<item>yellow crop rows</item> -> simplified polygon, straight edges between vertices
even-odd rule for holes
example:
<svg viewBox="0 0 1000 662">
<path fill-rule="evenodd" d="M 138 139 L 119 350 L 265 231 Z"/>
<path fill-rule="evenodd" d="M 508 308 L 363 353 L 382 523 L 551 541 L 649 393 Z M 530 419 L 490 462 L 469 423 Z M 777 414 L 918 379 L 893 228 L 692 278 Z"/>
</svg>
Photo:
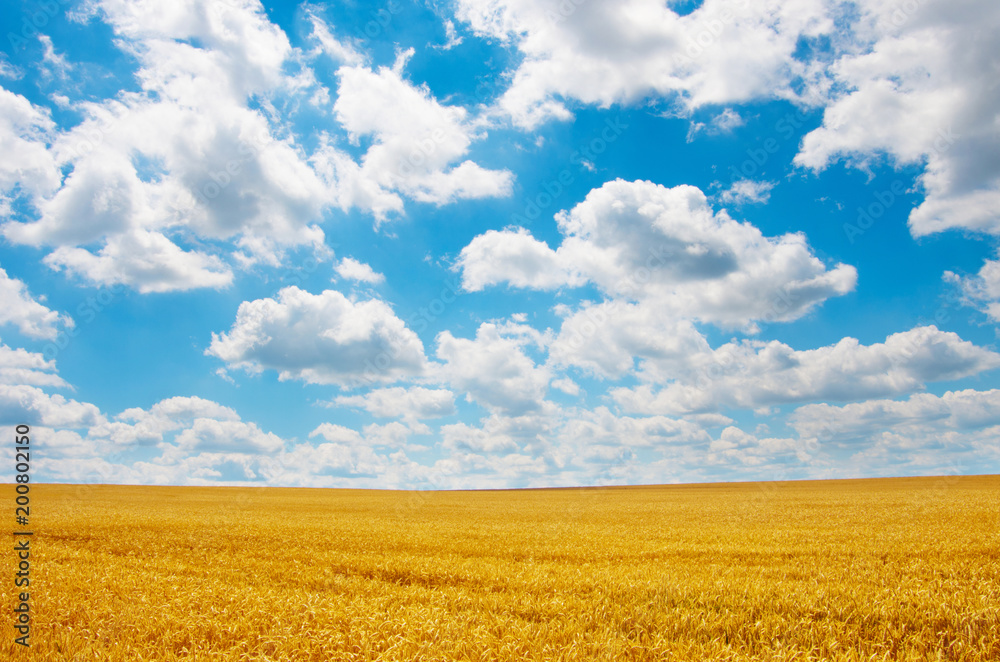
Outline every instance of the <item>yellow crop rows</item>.
<svg viewBox="0 0 1000 662">
<path fill-rule="evenodd" d="M 32 489 L 32 646 L 28 649 L 13 644 L 14 552 L 1 553 L 0 659 L 43 661 L 306 660 L 1000 660 L 1000 477 L 973 477 L 486 492 L 412 492 L 290 489 L 33 485 Z"/>
</svg>

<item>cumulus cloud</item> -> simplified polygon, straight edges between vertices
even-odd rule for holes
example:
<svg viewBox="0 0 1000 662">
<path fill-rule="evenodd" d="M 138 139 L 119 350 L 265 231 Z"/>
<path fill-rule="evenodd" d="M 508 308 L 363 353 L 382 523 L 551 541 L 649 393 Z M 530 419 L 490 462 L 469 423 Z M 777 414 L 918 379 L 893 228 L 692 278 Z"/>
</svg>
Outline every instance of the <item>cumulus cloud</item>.
<svg viewBox="0 0 1000 662">
<path fill-rule="evenodd" d="M 978 273 L 974 276 L 963 277 L 947 270 L 944 275 L 945 280 L 958 286 L 963 295 L 965 302 L 980 309 L 994 322 L 1000 322 L 1000 260 L 986 260 Z"/>
<path fill-rule="evenodd" d="M 748 433 L 735 426 L 728 426 L 709 445 L 709 451 L 705 458 L 707 462 L 716 464 L 735 463 L 748 467 L 753 467 L 772 463 L 782 458 L 791 456 L 802 461 L 811 459 L 811 452 L 815 450 L 813 446 L 791 438 L 763 437 Z"/>
<path fill-rule="evenodd" d="M 526 346 L 537 339 L 530 334 L 518 335 L 494 323 L 482 323 L 478 329 L 474 339 L 455 338 L 448 330 L 437 335 L 436 356 L 445 362 L 440 373 L 455 390 L 467 393 L 469 398 L 494 411 L 515 415 L 536 411 L 541 407 L 552 375 L 546 367 L 537 365 L 524 351 Z"/>
<path fill-rule="evenodd" d="M 775 182 L 750 180 L 743 179 L 734 182 L 730 188 L 721 192 L 719 198 L 722 202 L 736 204 L 736 205 L 766 203 L 769 199 L 771 189 L 775 186 Z"/>
<path fill-rule="evenodd" d="M 50 37 L 46 35 L 39 35 L 38 39 L 43 46 L 42 67 L 43 76 L 48 77 L 57 76 L 60 78 L 65 79 L 73 68 L 71 64 L 66 61 L 65 56 L 57 52 Z"/>
<path fill-rule="evenodd" d="M 656 446 L 667 444 L 685 444 L 697 442 L 706 442 L 711 438 L 698 423 L 659 415 L 640 417 L 622 416 L 614 414 L 606 407 L 601 406 L 589 411 L 579 411 L 559 428 L 559 437 L 565 441 L 591 448 L 592 453 L 595 447 L 606 448 L 626 447 L 633 448 Z"/>
<path fill-rule="evenodd" d="M 537 407 L 523 413 L 510 414 L 507 410 L 495 408 L 475 425 L 463 422 L 441 426 L 442 447 L 460 456 L 467 453 L 525 453 L 539 457 L 547 451 L 564 418 L 564 412 L 551 402 L 543 401 Z"/>
<path fill-rule="evenodd" d="M 235 411 L 218 403 L 195 396 L 166 398 L 145 409 L 136 407 L 127 409 L 111 419 L 106 418 L 92 405 L 34 393 L 34 408 L 39 415 L 32 432 L 49 450 L 39 464 L 41 469 L 57 479 L 90 482 L 158 484 L 220 484 L 262 480 L 262 467 L 285 450 L 286 442 L 272 433 L 261 430 L 255 423 L 241 421 Z M 150 461 L 135 453 L 142 446 L 154 446 L 162 452 Z M 22 401 L 27 392 L 22 388 Z"/>
<path fill-rule="evenodd" d="M 345 257 L 339 262 L 335 268 L 338 275 L 342 278 L 370 284 L 378 284 L 385 281 L 385 276 L 377 272 L 369 265 L 358 261 L 349 257 Z"/>
<path fill-rule="evenodd" d="M 727 108 L 711 119 L 709 132 L 718 134 L 721 133 L 730 133 L 735 129 L 745 124 L 744 118 L 737 112 L 731 108 Z"/>
<path fill-rule="evenodd" d="M 32 443 L 41 442 L 46 449 L 45 458 L 33 458 L 36 469 L 41 467 L 46 473 L 50 472 L 53 463 L 59 463 L 65 460 L 87 462 L 92 459 L 103 454 L 113 455 L 112 445 L 101 439 L 89 437 L 76 430 L 66 429 L 55 429 L 42 426 L 36 426 L 31 429 Z M 78 482 L 114 482 L 118 478 L 113 475 L 92 475 Z"/>
<path fill-rule="evenodd" d="M 776 3 L 737 3 L 707 0 L 687 15 L 680 16 L 663 3 L 651 0 L 569 2 L 520 0 L 460 0 L 457 15 L 479 35 L 514 44 L 523 57 L 498 105 L 516 123 L 530 128 L 550 118 L 565 119 L 571 116 L 565 101 L 574 100 L 603 107 L 616 103 L 634 103 L 650 98 L 664 98 L 676 104 L 682 112 L 710 104 L 726 104 L 775 95 L 786 98 L 798 98 L 790 83 L 812 75 L 808 61 L 795 57 L 800 41 L 830 33 L 835 26 L 823 0 L 804 0 Z"/>
<path fill-rule="evenodd" d="M 1000 234 L 1000 217 L 995 213 L 1000 201 L 1000 136 L 996 129 L 996 108 L 1000 102 L 1000 91 L 995 84 L 995 64 L 1000 56 L 1000 6 L 993 2 L 977 0 L 954 2 L 927 0 L 911 3 L 860 3 L 853 33 L 856 43 L 827 70 L 833 84 L 822 125 L 804 138 L 796 163 L 819 170 L 843 156 L 862 163 L 884 153 L 901 165 L 923 165 L 920 181 L 927 197 L 909 216 L 909 229 L 917 237 L 955 227 Z"/>
<path fill-rule="evenodd" d="M 322 423 L 310 433 L 309 438 L 321 437 L 327 441 L 315 446 L 301 443 L 280 456 L 281 472 L 298 473 L 296 480 L 309 475 L 361 478 L 376 478 L 383 480 L 389 475 L 413 465 L 401 450 L 414 432 L 424 433 L 428 431 L 417 424 L 416 428 L 394 421 L 385 425 L 371 424 L 363 427 L 362 432 L 333 423 Z"/>
<path fill-rule="evenodd" d="M 471 451 L 479 453 L 494 453 L 515 451 L 518 447 L 517 441 L 502 430 L 497 429 L 496 419 L 492 419 L 486 426 L 479 427 L 463 423 L 459 423 L 441 426 L 442 446 L 447 449 Z"/>
<path fill-rule="evenodd" d="M 412 434 L 430 434 L 430 428 L 425 425 L 413 422 L 406 424 L 395 421 L 385 424 L 373 424 L 365 425 L 362 429 L 366 443 L 374 447 L 397 448 L 403 448 Z"/>
<path fill-rule="evenodd" d="M 477 236 L 460 254 L 456 267 L 462 270 L 463 286 L 473 291 L 501 282 L 539 289 L 590 282 L 611 298 L 655 303 L 662 315 L 692 318 L 733 328 L 759 320 L 784 321 L 799 318 L 824 300 L 853 290 L 856 279 L 855 268 L 842 264 L 829 268 L 813 255 L 802 233 L 767 238 L 754 226 L 734 220 L 725 211 L 713 212 L 701 190 L 687 185 L 668 188 L 650 182 L 614 180 L 590 192 L 582 203 L 555 216 L 564 240 L 555 251 L 518 229 Z"/>
<path fill-rule="evenodd" d="M 720 113 L 711 118 L 707 124 L 703 122 L 693 122 L 689 128 L 688 137 L 688 142 L 692 142 L 699 132 L 704 132 L 710 135 L 718 135 L 731 133 L 737 128 L 745 124 L 745 119 L 737 112 L 730 108 L 726 108 Z"/>
<path fill-rule="evenodd" d="M 269 463 L 266 472 L 267 478 L 277 484 L 299 485 L 304 484 L 331 484 L 327 481 L 319 482 L 326 478 L 349 478 L 353 480 L 367 478 L 373 479 L 385 473 L 390 462 L 386 457 L 378 454 L 371 447 L 361 444 L 332 442 L 316 444 L 299 444 L 277 458 L 275 462 Z"/>
<path fill-rule="evenodd" d="M 199 418 L 194 420 L 192 425 L 177 435 L 174 442 L 180 451 L 189 452 L 198 451 L 218 453 L 234 452 L 243 453 L 275 453 L 284 447 L 284 440 L 270 432 L 266 433 L 259 429 L 256 424 L 239 421 Z"/>
<path fill-rule="evenodd" d="M 23 76 L 23 71 L 18 67 L 10 63 L 6 54 L 2 54 L 0 57 L 0 77 L 15 80 L 20 80 Z"/>
<path fill-rule="evenodd" d="M 982 473 L 993 470 L 1000 458 L 996 443 L 1000 430 L 999 404 L 1000 392 L 970 390 L 946 392 L 942 395 L 916 394 L 903 401 L 874 400 L 837 407 L 827 404 L 810 405 L 797 409 L 789 418 L 790 425 L 808 442 L 822 448 L 839 449 L 848 455 L 846 463 L 865 475 Z"/>
<path fill-rule="evenodd" d="M 637 359 L 647 374 L 653 368 L 646 363 L 654 361 L 660 372 L 676 374 L 685 369 L 693 358 L 711 352 L 708 342 L 691 321 L 668 317 L 655 305 L 611 301 L 585 306 L 569 315 L 563 320 L 559 333 L 550 346 L 550 359 L 555 366 L 574 366 L 604 378 L 619 378 L 635 369 Z"/>
<path fill-rule="evenodd" d="M 353 302 L 340 293 L 329 289 L 315 296 L 294 286 L 280 290 L 276 299 L 267 298 L 243 302 L 238 310 L 235 322 L 228 333 L 212 334 L 212 341 L 205 353 L 225 361 L 229 367 L 241 368 L 251 373 L 276 369 L 281 380 L 297 379 L 310 383 L 349 386 L 393 381 L 422 374 L 427 364 L 421 340 L 393 312 L 387 304 L 379 300 Z"/>
<path fill-rule="evenodd" d="M 365 62 L 365 58 L 354 45 L 337 38 L 333 33 L 329 25 L 313 11 L 307 11 L 307 17 L 312 29 L 312 36 L 318 43 L 318 49 L 336 62 L 348 65 L 360 65 Z"/>
<path fill-rule="evenodd" d="M 23 281 L 10 277 L 4 269 L 0 267 L 0 300 L 4 301 L 0 309 L 0 324 L 14 324 L 21 333 L 32 338 L 54 339 L 59 331 L 59 327 L 71 328 L 75 325 L 71 317 L 51 310 L 32 297 Z"/>
<path fill-rule="evenodd" d="M 921 430 L 939 432 L 944 430 L 957 431 L 982 429 L 1000 425 L 1000 390 L 979 391 L 968 389 L 960 391 L 949 391 L 940 396 L 925 393 L 915 394 L 902 401 L 881 399 L 836 406 L 824 403 L 807 405 L 797 409 L 789 416 L 789 422 L 800 436 L 824 440 L 855 441 L 869 439 L 886 430 L 917 432 Z"/>
<path fill-rule="evenodd" d="M 490 230 L 474 238 L 461 252 L 457 265 L 461 269 L 463 288 L 472 291 L 478 291 L 490 286 L 505 282 L 515 287 L 541 289 L 554 289 L 558 287 L 583 284 L 583 278 L 575 274 L 571 264 L 542 241 L 536 240 L 525 228 L 510 228 L 502 231 Z"/>
<path fill-rule="evenodd" d="M 205 287 L 219 288 L 231 284 L 233 276 L 231 269 L 217 257 L 197 251 L 185 251 L 161 233 L 138 230 L 112 236 L 96 255 L 88 250 L 81 248 L 61 246 L 44 258 L 45 263 L 56 270 L 65 270 L 96 284 L 107 286 L 122 284 L 130 285 L 141 293 L 179 291 Z"/>
<path fill-rule="evenodd" d="M 511 192 L 513 176 L 508 170 L 489 170 L 464 157 L 473 141 L 486 135 L 469 120 L 467 111 L 462 107 L 441 105 L 425 87 L 418 87 L 403 78 L 402 70 L 413 49 L 400 54 L 394 67 L 343 66 L 338 70 L 339 88 L 333 108 L 336 118 L 356 144 L 363 137 L 372 141 L 359 164 L 331 146 L 317 154 L 313 159 L 317 169 L 336 185 L 340 207 L 345 209 L 354 206 L 370 209 L 381 219 L 390 211 L 397 212 L 403 208 L 402 195 L 420 202 L 440 205 L 459 199 L 505 196 Z"/>
<path fill-rule="evenodd" d="M 44 386 L 65 388 L 69 386 L 62 378 L 55 373 L 55 360 L 46 360 L 42 354 L 27 351 L 21 348 L 11 348 L 4 344 L 0 344 L 0 383 L 13 386 L 17 385 Z"/>
<path fill-rule="evenodd" d="M 59 185 L 60 175 L 56 161 L 48 150 L 48 143 L 55 129 L 55 124 L 46 110 L 33 105 L 27 99 L 0 86 L 0 149 L 5 156 L 0 165 L 0 200 L 16 186 L 20 186 L 31 194 L 40 195 L 50 192 Z"/>
<path fill-rule="evenodd" d="M 588 485 L 644 482 L 649 483 L 673 482 L 683 477 L 689 480 L 704 480 L 706 476 L 696 472 L 705 468 L 714 438 L 705 428 L 732 424 L 732 420 L 721 416 L 676 418 L 662 415 L 644 416 L 623 415 L 604 406 L 591 409 L 574 408 L 550 412 L 543 425 L 536 424 L 539 439 L 529 444 L 520 444 L 525 452 L 533 452 L 544 458 L 549 466 L 547 475 L 551 484 Z M 490 430 L 491 426 L 484 424 L 482 430 Z"/>
<path fill-rule="evenodd" d="M 783 343 L 754 341 L 730 342 L 714 350 L 691 356 L 680 373 L 677 361 L 671 361 L 662 371 L 654 359 L 645 364 L 647 378 L 658 381 L 674 378 L 671 383 L 659 390 L 648 384 L 611 390 L 612 397 L 626 411 L 651 414 L 708 411 L 729 407 L 750 409 L 777 404 L 815 400 L 848 401 L 918 391 L 928 382 L 955 380 L 1000 367 L 1000 355 L 963 340 L 957 334 L 926 326 L 889 336 L 885 342 L 866 346 L 849 337 L 829 346 L 811 350 L 795 350 Z"/>
<path fill-rule="evenodd" d="M 66 398 L 57 394 L 51 395 L 34 386 L 26 385 L 10 385 L 0 384 L 0 423 L 5 425 L 26 424 L 45 427 L 78 429 L 103 424 L 106 419 L 95 405 Z"/>
<path fill-rule="evenodd" d="M 56 192 L 35 200 L 41 215 L 37 221 L 5 224 L 2 232 L 14 242 L 58 248 L 49 262 L 100 284 L 113 279 L 147 292 L 225 284 L 230 277 L 218 257 L 181 249 L 175 238 L 187 232 L 208 240 L 233 240 L 245 250 L 253 246 L 259 254 L 238 256 L 245 260 L 275 263 L 282 245 L 320 244 L 324 235 L 314 224 L 329 192 L 310 167 L 291 138 L 277 138 L 265 114 L 249 106 L 251 97 L 276 95 L 289 85 L 283 66 L 293 52 L 283 32 L 269 21 L 258 2 L 217 3 L 177 2 L 167 8 L 157 3 L 104 0 L 87 6 L 112 26 L 120 45 L 140 62 L 136 75 L 139 91 L 120 93 L 116 99 L 78 104 L 85 120 L 53 140 L 52 151 L 59 165 L 71 168 Z M 93 243 L 100 245 L 99 254 L 88 257 Z"/>
<path fill-rule="evenodd" d="M 431 389 L 420 387 L 393 387 L 382 389 L 374 389 L 362 395 L 338 396 L 332 403 L 338 406 L 361 408 L 380 418 L 400 418 L 411 420 L 437 418 L 455 414 L 454 394 L 448 389 Z"/>
<path fill-rule="evenodd" d="M 654 0 L 558 2 L 459 0 L 457 15 L 472 31 L 520 50 L 506 90 L 492 108 L 463 109 L 405 74 L 412 50 L 402 51 L 393 66 L 375 66 L 359 46 L 305 8 L 313 52 L 296 51 L 255 0 L 216 3 L 95 0 L 84 10 L 107 21 L 120 48 L 137 64 L 134 84 L 111 99 L 80 103 L 54 94 L 50 98 L 84 118 L 77 127 L 59 130 L 48 111 L 0 87 L 0 208 L 6 240 L 45 249 L 47 266 L 96 285 L 125 284 L 144 293 L 227 287 L 237 268 L 281 264 L 284 252 L 304 245 L 323 252 L 322 218 L 332 208 L 365 210 L 381 222 L 413 201 L 432 205 L 510 194 L 514 175 L 475 156 L 500 115 L 523 128 L 570 115 L 576 105 L 650 104 L 657 113 L 701 118 L 689 136 L 730 133 L 745 121 L 743 102 L 779 98 L 825 110 L 822 126 L 806 135 L 795 163 L 818 172 L 843 159 L 864 168 L 882 157 L 919 169 L 926 199 L 909 217 L 915 237 L 956 227 L 1000 234 L 996 211 L 1000 198 L 995 75 L 1000 11 L 984 0 L 840 3 L 821 0 L 740 4 L 707 0 L 683 17 Z M 717 478 L 728 464 L 765 472 L 780 462 L 816 463 L 815 444 L 856 449 L 855 465 L 886 467 L 894 450 L 930 456 L 935 446 L 993 453 L 999 429 L 997 391 L 962 391 L 888 399 L 1000 367 L 1000 356 L 934 327 L 919 327 L 866 346 L 852 338 L 804 351 L 777 341 L 734 340 L 712 348 L 700 323 L 755 334 L 757 321 L 793 321 L 855 287 L 855 269 L 819 259 L 802 234 L 771 236 L 712 207 L 698 188 L 616 180 L 593 190 L 578 206 L 555 216 L 562 240 L 548 244 L 521 227 L 484 231 L 461 251 L 457 264 L 467 291 L 497 286 L 554 291 L 582 288 L 596 300 L 556 306 L 559 327 L 542 332 L 527 326 L 527 315 L 483 323 L 469 339 L 447 330 L 435 337 L 437 363 L 428 362 L 420 338 L 383 302 L 290 288 L 241 305 L 230 330 L 213 335 L 206 354 L 251 373 L 274 369 L 280 378 L 356 389 L 410 379 L 448 387 L 396 386 L 333 396 L 332 404 L 391 420 L 351 428 L 328 422 L 313 429 L 309 443 L 292 444 L 214 401 L 182 396 L 106 418 L 96 406 L 43 391 L 69 387 L 43 355 L 0 345 L 0 412 L 5 420 L 32 422 L 54 452 L 42 466 L 56 478 L 151 482 L 263 482 L 310 485 L 505 486 L 538 483 Z M 73 323 L 0 269 L 1 321 L 34 338 L 49 339 Z M 971 304 L 1000 321 L 1000 262 L 990 259 L 976 275 L 945 274 Z M 610 407 L 563 410 L 545 399 L 550 385 L 574 397 L 583 392 L 564 367 L 605 379 L 628 379 L 604 397 Z M 425 421 L 456 415 L 455 393 L 488 410 L 480 422 L 450 422 L 435 431 L 443 456 L 427 465 L 406 458 L 413 437 L 432 433 Z M 797 408 L 789 423 L 800 439 L 741 429 L 716 410 L 747 409 L 763 419 L 780 404 L 826 401 Z M 765 204 L 774 182 L 743 180 L 716 194 L 718 204 Z M 348 257 L 332 265 L 339 279 L 370 284 L 385 282 L 371 266 Z M 305 99 L 319 120 L 308 139 L 295 134 L 294 109 Z M 308 68 L 317 57 L 334 61 L 337 85 L 328 91 Z M 94 454 L 108 448 L 144 454 L 141 461 L 98 460 Z M 51 68 L 73 67 L 47 37 L 43 58 Z M 449 20 L 447 49 L 461 39 Z M 0 75 L 15 75 L 0 56 Z M 147 462 L 153 446 L 164 454 Z"/>
<path fill-rule="evenodd" d="M 988 0 L 851 3 L 849 11 L 843 4 L 821 0 L 769 3 L 707 0 L 683 17 L 656 0 L 566 2 L 521 0 L 461 0 L 456 14 L 478 34 L 515 46 L 522 56 L 496 109 L 519 125 L 531 128 L 546 120 L 570 118 L 570 100 L 606 108 L 615 103 L 636 104 L 652 98 L 670 104 L 674 113 L 688 114 L 696 108 L 778 98 L 825 109 L 822 126 L 805 136 L 795 163 L 818 170 L 843 157 L 862 164 L 887 154 L 898 164 L 924 166 L 920 181 L 927 197 L 910 215 L 910 228 L 915 237 L 956 227 L 1000 234 L 996 209 L 1000 200 L 1000 142 L 994 122 L 1000 93 L 993 83 L 1000 46 L 1000 7 Z M 717 115 L 719 131 L 736 120 Z"/>
<path fill-rule="evenodd" d="M 559 378 L 561 379 L 556 379 L 551 382 L 551 386 L 571 396 L 576 396 L 580 394 L 581 390 L 578 384 L 569 378 Z"/>
<path fill-rule="evenodd" d="M 191 427 L 197 419 L 210 419 L 220 422 L 237 422 L 241 419 L 234 410 L 212 401 L 195 396 L 188 397 L 178 396 L 159 401 L 147 410 L 136 408 L 126 409 L 105 425 L 92 428 L 90 433 L 95 436 L 107 436 L 119 445 L 161 443 L 164 439 L 164 434 Z"/>
<path fill-rule="evenodd" d="M 309 13 L 318 50 L 337 58 L 339 87 L 330 126 L 318 125 L 319 146 L 309 155 L 296 137 L 290 111 L 307 94 L 311 104 L 329 104 L 329 94 L 308 67 L 310 56 L 295 49 L 256 0 L 207 4 L 186 0 L 165 7 L 150 1 L 101 0 L 87 4 L 83 15 L 102 18 L 114 31 L 117 45 L 137 61 L 136 88 L 102 101 L 77 101 L 72 105 L 84 118 L 77 126 L 58 131 L 46 110 L 35 107 L 25 99 L 0 87 L 0 145 L 17 158 L 0 164 L 0 208 L 9 208 L 8 191 L 25 193 L 37 213 L 25 220 L 7 220 L 0 231 L 11 242 L 51 249 L 45 263 L 96 284 L 123 283 L 143 293 L 223 287 L 232 281 L 232 266 L 278 265 L 289 249 L 302 246 L 325 253 L 322 214 L 332 206 L 368 210 L 381 219 L 390 211 L 402 212 L 404 198 L 440 205 L 458 199 L 507 195 L 513 176 L 506 170 L 490 170 L 465 157 L 471 143 L 485 135 L 462 108 L 442 105 L 425 89 L 402 78 L 403 56 L 395 67 L 371 70 L 357 51 L 334 38 L 324 22 Z M 340 132 L 371 142 L 360 163 L 335 145 Z"/>
</svg>

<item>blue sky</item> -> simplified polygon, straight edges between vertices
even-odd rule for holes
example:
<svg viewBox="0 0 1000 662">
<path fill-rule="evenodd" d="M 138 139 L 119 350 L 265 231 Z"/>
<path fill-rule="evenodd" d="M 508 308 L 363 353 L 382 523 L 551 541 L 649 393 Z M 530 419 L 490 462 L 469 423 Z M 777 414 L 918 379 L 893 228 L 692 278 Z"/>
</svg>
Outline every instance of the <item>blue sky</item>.
<svg viewBox="0 0 1000 662">
<path fill-rule="evenodd" d="M 61 482 L 459 488 L 987 473 L 999 471 L 1000 164 L 999 9 L 993 2 L 720 2 L 466 0 L 422 3 L 91 2 L 4 3 L 0 83 L 0 294 L 0 419 L 35 427 L 34 479 Z"/>
</svg>

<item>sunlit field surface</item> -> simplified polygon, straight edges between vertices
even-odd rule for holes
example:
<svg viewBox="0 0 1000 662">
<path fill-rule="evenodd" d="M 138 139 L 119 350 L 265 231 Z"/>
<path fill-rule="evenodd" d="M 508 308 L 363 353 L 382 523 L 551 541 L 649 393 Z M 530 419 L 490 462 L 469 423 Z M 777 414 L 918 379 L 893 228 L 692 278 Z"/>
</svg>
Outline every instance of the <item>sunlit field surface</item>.
<svg viewBox="0 0 1000 662">
<path fill-rule="evenodd" d="M 34 485 L 32 489 L 32 647 L 27 651 L 13 644 L 13 551 L 3 553 L 1 659 L 134 661 L 211 660 L 847 660 L 1000 660 L 1000 476 L 486 492 L 391 492 L 338 490 Z"/>
</svg>

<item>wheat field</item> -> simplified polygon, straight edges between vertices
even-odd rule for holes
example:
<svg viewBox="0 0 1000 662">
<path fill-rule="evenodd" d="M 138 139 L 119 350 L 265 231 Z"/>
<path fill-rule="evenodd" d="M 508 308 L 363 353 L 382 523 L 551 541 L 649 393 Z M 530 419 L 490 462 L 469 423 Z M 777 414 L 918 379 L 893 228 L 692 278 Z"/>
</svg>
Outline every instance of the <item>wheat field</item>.
<svg viewBox="0 0 1000 662">
<path fill-rule="evenodd" d="M 517 491 L 421 492 L 299 489 L 34 485 L 32 492 L 32 646 L 16 646 L 9 607 L 0 627 L 4 659 L 129 661 L 220 660 L 1000 660 L 1000 476 Z M 4 605 L 13 605 L 14 554 L 6 552 L 0 592 Z"/>
</svg>

